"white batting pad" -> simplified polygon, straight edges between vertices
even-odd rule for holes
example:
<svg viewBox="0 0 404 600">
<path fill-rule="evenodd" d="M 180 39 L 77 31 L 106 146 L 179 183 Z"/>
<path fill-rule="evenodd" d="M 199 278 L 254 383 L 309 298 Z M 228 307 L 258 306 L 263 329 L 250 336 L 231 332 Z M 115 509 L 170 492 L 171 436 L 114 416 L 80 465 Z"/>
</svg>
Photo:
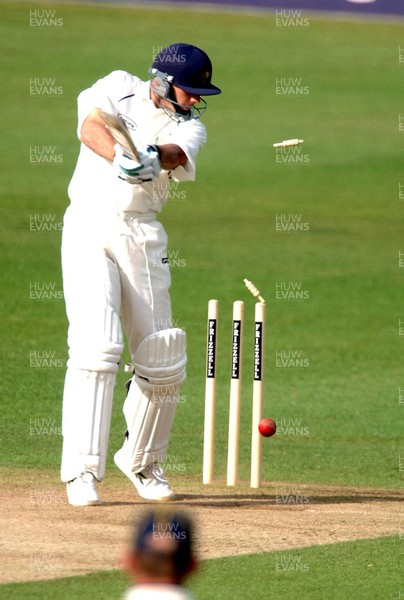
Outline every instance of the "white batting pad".
<svg viewBox="0 0 404 600">
<path fill-rule="evenodd" d="M 173 384 L 180 385 L 185 380 L 186 352 L 186 334 L 184 330 L 177 328 L 172 328 L 161 330 L 148 336 L 142 340 L 137 349 L 134 358 L 134 372 L 137 377 L 143 379 L 151 385 L 168 385 Z"/>
<path fill-rule="evenodd" d="M 127 425 L 127 436 L 123 445 L 123 453 L 128 463 L 128 469 L 136 472 L 155 461 L 163 462 L 166 455 L 170 433 L 175 412 L 179 399 L 179 393 L 181 385 L 185 380 L 186 352 L 186 335 L 184 330 L 174 328 L 157 332 L 147 337 L 141 342 L 134 358 L 134 365 L 135 371 L 123 409 Z"/>
<path fill-rule="evenodd" d="M 63 442 L 61 476 L 63 482 L 70 481 L 85 471 L 89 471 L 93 473 L 97 480 L 102 480 L 105 474 L 105 467 L 108 444 L 112 405 L 116 374 L 106 372 L 102 373 L 68 368 L 65 381 L 62 424 Z"/>
</svg>

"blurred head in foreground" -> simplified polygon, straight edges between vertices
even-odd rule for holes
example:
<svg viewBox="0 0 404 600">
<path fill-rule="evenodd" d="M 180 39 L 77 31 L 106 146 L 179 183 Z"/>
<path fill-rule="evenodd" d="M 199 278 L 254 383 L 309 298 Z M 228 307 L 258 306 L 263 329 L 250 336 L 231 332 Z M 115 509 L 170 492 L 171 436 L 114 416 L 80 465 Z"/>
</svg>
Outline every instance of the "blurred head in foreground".
<svg viewBox="0 0 404 600">
<path fill-rule="evenodd" d="M 125 598 L 141 597 L 134 595 L 136 589 L 140 590 L 140 586 L 160 586 L 162 594 L 163 588 L 167 591 L 175 592 L 175 586 L 181 586 L 184 581 L 197 567 L 197 561 L 193 550 L 194 538 L 194 527 L 188 515 L 178 511 L 159 507 L 146 513 L 138 522 L 132 544 L 125 558 L 125 567 L 135 585 L 132 589 L 132 595 L 128 594 Z M 177 588 L 177 596 L 166 595 L 168 597 L 188 598 L 191 596 L 182 594 Z"/>
</svg>

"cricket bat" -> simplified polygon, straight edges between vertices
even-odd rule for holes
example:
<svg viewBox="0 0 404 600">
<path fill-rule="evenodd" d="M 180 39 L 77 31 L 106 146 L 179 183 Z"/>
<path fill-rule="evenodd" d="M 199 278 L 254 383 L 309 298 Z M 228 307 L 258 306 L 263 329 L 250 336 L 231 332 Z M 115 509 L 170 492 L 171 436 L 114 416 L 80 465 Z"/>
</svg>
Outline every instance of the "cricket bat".
<svg viewBox="0 0 404 600">
<path fill-rule="evenodd" d="M 99 114 L 106 127 L 116 142 L 122 146 L 122 147 L 131 152 L 135 159 L 140 163 L 139 155 L 137 151 L 136 147 L 131 137 L 127 128 L 122 120 L 117 116 L 103 111 L 99 111 Z"/>
</svg>

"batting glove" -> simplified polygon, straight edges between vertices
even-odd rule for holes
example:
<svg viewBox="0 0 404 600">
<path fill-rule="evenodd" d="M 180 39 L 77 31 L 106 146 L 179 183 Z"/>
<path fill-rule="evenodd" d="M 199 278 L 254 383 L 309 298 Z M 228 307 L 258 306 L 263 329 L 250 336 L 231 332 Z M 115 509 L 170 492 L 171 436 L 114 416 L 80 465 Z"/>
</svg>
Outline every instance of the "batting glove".
<svg viewBox="0 0 404 600">
<path fill-rule="evenodd" d="M 113 162 L 113 167 L 118 177 L 123 180 L 131 184 L 141 184 L 148 181 L 151 181 L 158 177 L 160 169 L 159 155 L 156 146 L 149 146 L 143 149 L 138 149 L 139 161 L 133 157 L 131 153 L 123 148 L 117 143 L 115 146 L 115 154 Z"/>
</svg>

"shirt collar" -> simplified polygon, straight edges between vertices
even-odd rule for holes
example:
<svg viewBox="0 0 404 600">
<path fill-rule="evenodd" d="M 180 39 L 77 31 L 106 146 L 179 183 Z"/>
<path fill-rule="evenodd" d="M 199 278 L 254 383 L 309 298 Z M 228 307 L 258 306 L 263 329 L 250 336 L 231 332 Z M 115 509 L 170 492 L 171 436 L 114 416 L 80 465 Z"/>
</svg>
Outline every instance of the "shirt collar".
<svg viewBox="0 0 404 600">
<path fill-rule="evenodd" d="M 151 101 L 150 96 L 150 82 L 148 81 L 142 81 L 138 88 L 140 88 L 138 93 L 142 99 Z"/>
</svg>

